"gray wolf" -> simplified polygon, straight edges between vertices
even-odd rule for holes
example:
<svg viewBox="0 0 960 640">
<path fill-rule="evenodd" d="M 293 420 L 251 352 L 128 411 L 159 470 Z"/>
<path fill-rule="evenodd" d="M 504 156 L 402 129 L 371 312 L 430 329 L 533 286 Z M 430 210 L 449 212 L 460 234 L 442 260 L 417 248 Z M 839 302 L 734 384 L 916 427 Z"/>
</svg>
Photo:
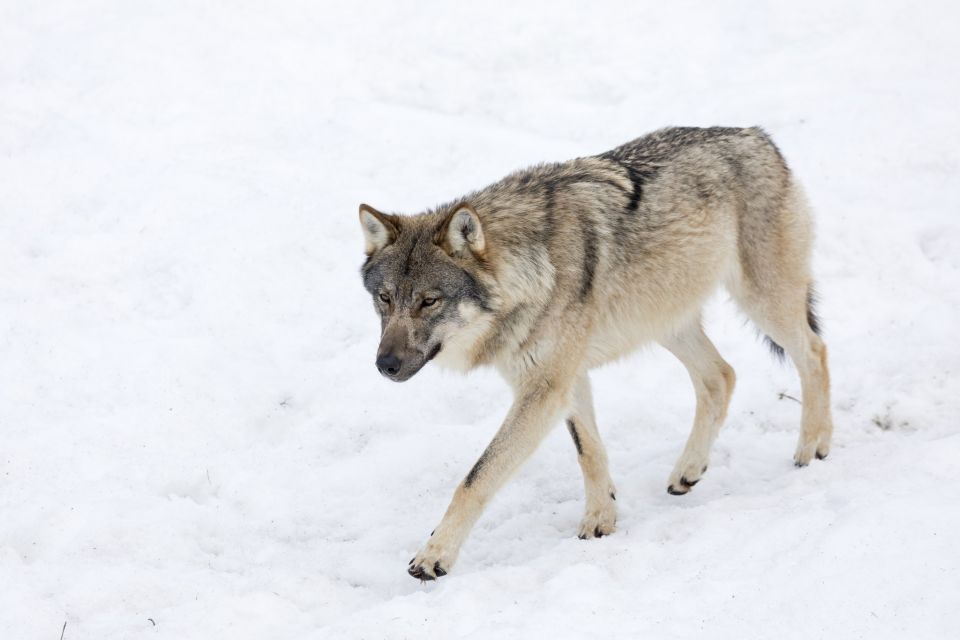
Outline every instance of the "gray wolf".
<svg viewBox="0 0 960 640">
<path fill-rule="evenodd" d="M 812 223 L 801 189 L 777 147 L 761 128 L 665 128 L 602 154 L 518 171 L 492 185 L 411 217 L 382 213 L 363 203 L 359 210 L 367 257 L 360 272 L 381 320 L 382 336 L 375 362 L 381 374 L 394 381 L 406 381 L 431 360 L 460 371 L 486 365 L 496 368 L 513 388 L 514 399 L 500 430 L 458 487 L 442 520 L 409 565 L 409 574 L 430 581 L 450 571 L 471 528 L 492 496 L 534 450 L 552 426 L 563 419 L 575 445 L 584 480 L 587 506 L 577 534 L 585 539 L 612 534 L 616 523 L 615 490 L 594 415 L 588 371 L 654 341 L 664 346 L 686 366 L 695 389 L 696 409 L 692 432 L 667 482 L 669 494 L 687 494 L 708 468 L 710 448 L 724 419 L 735 383 L 735 373 L 701 329 L 701 306 L 720 285 L 768 338 L 776 354 L 786 352 L 797 368 L 802 386 L 801 432 L 793 459 L 798 467 L 828 456 L 832 433 L 827 350 L 819 335 L 810 270 Z"/>
</svg>

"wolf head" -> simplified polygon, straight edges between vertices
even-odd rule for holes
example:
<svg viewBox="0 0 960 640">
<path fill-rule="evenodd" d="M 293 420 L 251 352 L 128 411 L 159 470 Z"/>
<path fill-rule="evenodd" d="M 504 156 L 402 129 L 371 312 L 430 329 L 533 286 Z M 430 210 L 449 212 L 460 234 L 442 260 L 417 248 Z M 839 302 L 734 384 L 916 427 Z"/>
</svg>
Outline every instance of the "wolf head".
<svg viewBox="0 0 960 640">
<path fill-rule="evenodd" d="M 408 380 L 447 346 L 456 343 L 458 335 L 481 316 L 489 313 L 490 293 L 482 282 L 487 248 L 483 228 L 475 210 L 469 204 L 461 203 L 442 211 L 403 217 L 382 213 L 365 204 L 360 206 L 359 216 L 365 239 L 367 259 L 361 270 L 364 286 L 372 295 L 374 306 L 381 319 L 381 338 L 375 365 L 383 376 L 398 382 Z"/>
</svg>

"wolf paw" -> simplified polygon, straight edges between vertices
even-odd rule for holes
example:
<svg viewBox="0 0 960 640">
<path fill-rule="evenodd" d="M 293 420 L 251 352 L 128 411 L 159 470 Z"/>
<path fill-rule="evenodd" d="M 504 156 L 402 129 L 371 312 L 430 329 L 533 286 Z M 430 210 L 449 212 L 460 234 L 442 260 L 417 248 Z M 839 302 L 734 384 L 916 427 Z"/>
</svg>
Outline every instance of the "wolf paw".
<svg viewBox="0 0 960 640">
<path fill-rule="evenodd" d="M 421 582 L 428 581 L 432 581 L 447 574 L 447 573 L 440 565 L 439 561 L 434 563 L 433 568 L 425 567 L 424 565 L 415 563 L 415 559 L 412 559 L 408 568 L 408 573 L 413 577 L 420 580 Z"/>
<path fill-rule="evenodd" d="M 807 441 L 801 438 L 794 456 L 794 462 L 796 467 L 803 467 L 808 465 L 814 457 L 819 460 L 823 460 L 829 455 L 830 449 L 830 442 L 820 442 L 815 439 L 811 441 Z"/>
<path fill-rule="evenodd" d="M 707 468 L 707 461 L 704 459 L 687 459 L 687 456 L 683 456 L 674 469 L 669 479 L 667 491 L 672 495 L 683 495 L 689 492 L 701 479 Z"/>
<path fill-rule="evenodd" d="M 444 553 L 437 545 L 429 544 L 408 562 L 408 574 L 422 582 L 435 580 L 440 577 L 445 576 L 453 564 L 454 558 Z"/>
<path fill-rule="evenodd" d="M 578 533 L 578 539 L 585 539 L 598 538 L 611 534 L 615 531 L 616 513 L 615 498 L 611 491 L 608 498 L 604 499 L 599 506 L 588 506 L 585 514 L 579 526 Z"/>
</svg>

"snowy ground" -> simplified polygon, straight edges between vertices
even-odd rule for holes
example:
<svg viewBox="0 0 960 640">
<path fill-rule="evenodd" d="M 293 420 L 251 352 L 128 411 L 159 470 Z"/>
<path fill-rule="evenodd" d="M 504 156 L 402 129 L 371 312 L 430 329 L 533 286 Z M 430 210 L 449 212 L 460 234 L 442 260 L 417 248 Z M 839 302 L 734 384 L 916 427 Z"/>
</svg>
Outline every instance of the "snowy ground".
<svg viewBox="0 0 960 640">
<path fill-rule="evenodd" d="M 462 637 L 947 638 L 960 628 L 960 340 L 960 115 L 957 3 L 790 3 L 778 9 L 756 3 L 544 3 L 453 9 L 451 3 L 359 4 L 4 0 L 0 5 L 0 639 L 66 638 L 345 638 Z M 499 424 L 509 403 L 506 386 L 488 371 L 461 377 L 428 368 L 403 386 L 383 380 L 372 366 L 379 327 L 358 276 L 362 243 L 355 210 L 359 201 L 409 213 L 487 183 L 524 164 L 598 152 L 664 125 L 765 125 L 804 181 L 819 218 L 816 268 L 833 371 L 836 444 L 829 460 L 797 471 L 790 462 L 800 419 L 794 371 L 778 365 L 721 296 L 708 309 L 708 331 L 740 376 L 736 395 L 706 478 L 689 497 L 667 496 L 666 479 L 693 419 L 693 393 L 681 365 L 654 348 L 594 374 L 598 413 L 618 488 L 619 532 L 596 542 L 575 539 L 583 491 L 572 444 L 559 428 L 489 507 L 448 578 L 424 586 L 406 576 L 406 564 L 440 518 L 451 494 Z"/>
</svg>

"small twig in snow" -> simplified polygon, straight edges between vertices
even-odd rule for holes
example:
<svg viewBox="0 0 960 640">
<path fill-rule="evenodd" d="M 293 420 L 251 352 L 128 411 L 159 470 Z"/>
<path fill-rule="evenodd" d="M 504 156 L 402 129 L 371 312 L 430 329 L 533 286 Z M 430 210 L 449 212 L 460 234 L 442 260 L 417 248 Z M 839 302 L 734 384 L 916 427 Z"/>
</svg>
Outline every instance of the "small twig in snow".
<svg viewBox="0 0 960 640">
<path fill-rule="evenodd" d="M 788 399 L 793 400 L 799 404 L 803 403 L 798 399 L 790 395 L 785 392 L 780 392 L 778 396 L 779 400 Z"/>
<path fill-rule="evenodd" d="M 63 640 L 65 631 L 67 625 L 67 621 L 65 620 L 63 625 L 61 633 L 60 640 Z"/>
</svg>

